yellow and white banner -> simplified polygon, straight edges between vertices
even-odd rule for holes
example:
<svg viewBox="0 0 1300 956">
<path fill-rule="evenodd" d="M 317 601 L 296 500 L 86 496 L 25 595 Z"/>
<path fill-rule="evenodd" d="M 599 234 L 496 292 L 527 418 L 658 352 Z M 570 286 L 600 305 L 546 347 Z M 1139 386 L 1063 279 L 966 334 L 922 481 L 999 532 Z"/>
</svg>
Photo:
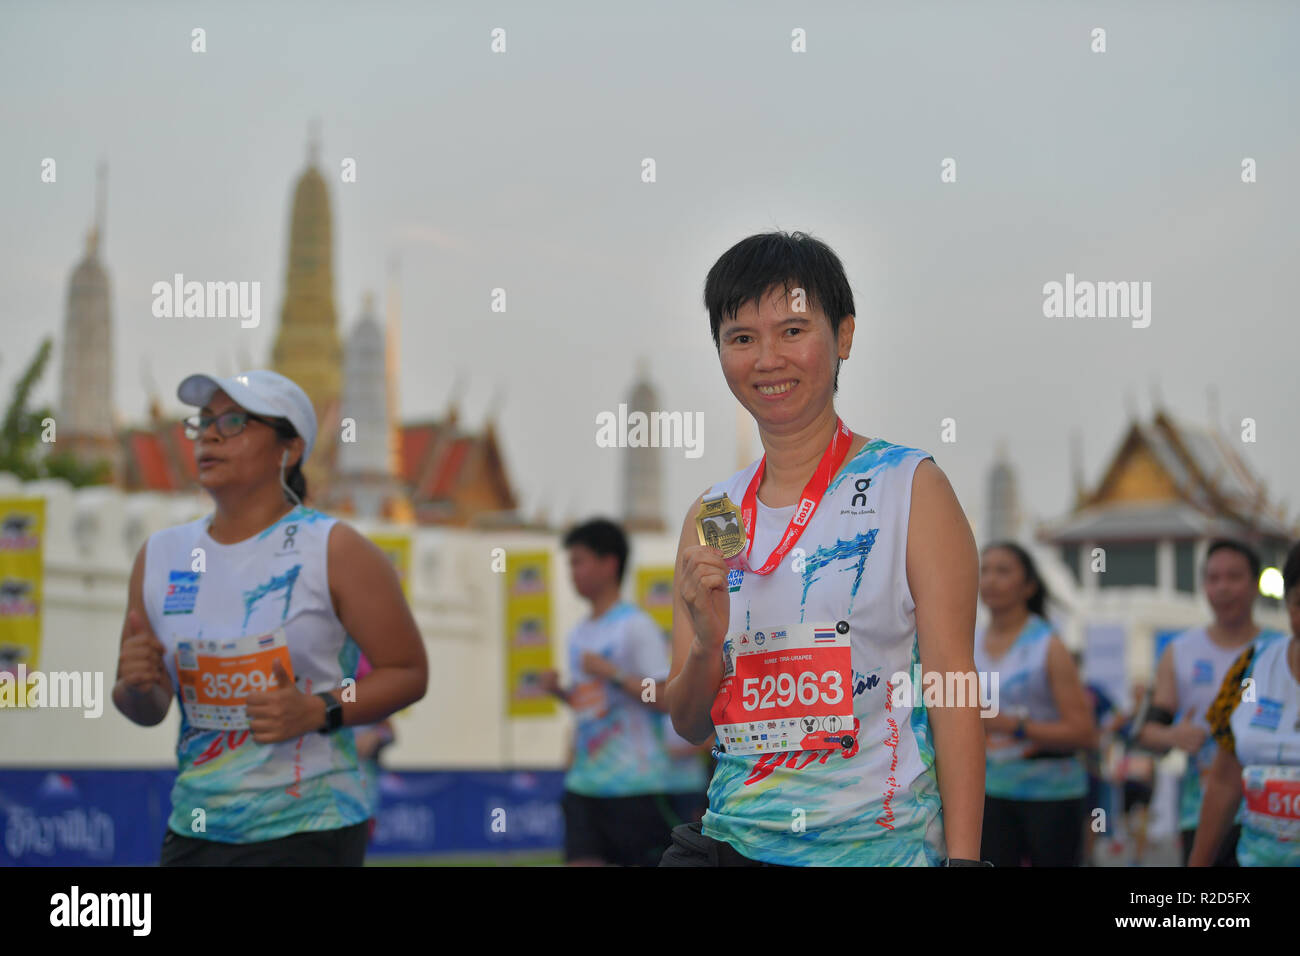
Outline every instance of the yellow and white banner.
<svg viewBox="0 0 1300 956">
<path fill-rule="evenodd" d="M 45 510 L 45 499 L 0 498 L 0 674 L 14 675 L 8 679 L 14 681 L 21 665 L 24 673 L 30 674 L 40 667 L 41 613 L 43 602 L 43 553 Z M 26 695 L 18 694 L 18 702 Z"/>
<path fill-rule="evenodd" d="M 674 567 L 670 565 L 639 567 L 636 573 L 636 593 L 637 603 L 644 609 L 666 634 L 671 636 L 673 613 L 673 587 Z"/>
<path fill-rule="evenodd" d="M 410 576 L 412 543 L 410 535 L 375 533 L 368 536 L 386 554 L 393 563 L 398 573 L 404 597 L 410 602 Z"/>
<path fill-rule="evenodd" d="M 506 559 L 504 607 L 507 713 L 508 717 L 549 716 L 555 713 L 555 699 L 539 687 L 537 673 L 552 668 L 550 576 L 550 553 L 545 551 L 508 553 Z"/>
<path fill-rule="evenodd" d="M 410 589 L 410 571 L 412 563 L 412 540 L 409 535 L 397 533 L 374 533 L 367 535 L 392 562 L 397 572 L 404 597 L 409 605 L 411 600 Z M 397 712 L 396 717 L 408 718 L 412 709 L 408 706 Z"/>
</svg>

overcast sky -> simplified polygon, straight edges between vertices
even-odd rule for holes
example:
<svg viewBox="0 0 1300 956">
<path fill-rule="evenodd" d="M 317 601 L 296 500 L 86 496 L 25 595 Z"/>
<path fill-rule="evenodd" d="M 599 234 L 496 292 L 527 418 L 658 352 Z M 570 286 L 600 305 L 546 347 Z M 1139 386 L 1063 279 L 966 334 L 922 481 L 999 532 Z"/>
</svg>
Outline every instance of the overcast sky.
<svg viewBox="0 0 1300 956">
<path fill-rule="evenodd" d="M 403 419 L 441 415 L 459 376 L 464 420 L 480 424 L 497 392 L 506 464 L 528 514 L 618 513 L 619 452 L 596 447 L 596 416 L 624 400 L 643 356 L 665 410 L 705 413 L 704 456 L 664 449 L 669 521 L 675 525 L 697 492 L 735 470 L 735 406 L 719 369 L 700 295 L 706 270 L 732 244 L 755 231 L 804 229 L 829 243 L 844 261 L 857 301 L 857 342 L 842 372 L 838 408 L 854 430 L 931 450 L 976 522 L 985 521 L 985 479 L 1000 437 L 1017 465 L 1025 510 L 1042 519 L 1059 515 L 1070 500 L 1070 430 L 1081 429 L 1089 483 L 1116 447 L 1131 409 L 1148 418 L 1156 389 L 1175 416 L 1207 422 L 1207 386 L 1217 386 L 1222 423 L 1256 418 L 1259 440 L 1242 451 L 1278 500 L 1300 472 L 1294 408 L 1300 336 L 1294 311 L 1300 159 L 1298 7 L 1280 3 L 693 3 L 636 5 L 537 3 L 3 3 L 0 7 L 0 286 L 4 293 L 0 393 L 4 398 L 43 337 L 61 338 L 68 276 L 83 252 L 98 158 L 110 164 L 104 256 L 112 281 L 114 402 L 125 423 L 144 419 L 148 375 L 177 417 L 176 384 L 189 372 L 268 366 L 283 292 L 291 190 L 304 165 L 309 121 L 318 116 L 333 213 L 335 297 L 343 335 L 357 319 L 364 290 L 383 292 L 387 258 L 400 255 L 403 310 L 400 398 Z M 237 319 L 156 319 L 150 286 L 179 272 L 189 279 L 262 282 L 262 325 L 242 330 Z M 1044 318 L 1042 287 L 1072 272 L 1081 280 L 1151 282 L 1150 327 L 1123 319 Z M 37 398 L 56 401 L 58 351 Z M 57 184 L 39 181 L 43 158 L 57 159 Z M 340 183 L 339 163 L 356 159 L 358 182 Z M 1256 159 L 1258 183 L 1241 183 L 1242 158 Z M 507 289 L 507 313 L 490 311 L 494 287 Z M 954 417 L 958 441 L 942 443 L 939 423 Z M 206 30 L 207 53 L 190 52 L 193 28 Z M 956 159 L 957 182 L 939 182 L 944 158 Z M 1106 29 L 1106 53 L 1090 51 L 1094 27 Z M 656 160 L 657 182 L 641 182 L 643 158 Z M 490 51 L 495 27 L 505 29 L 507 53 Z M 807 53 L 791 52 L 794 29 L 806 30 Z"/>
</svg>

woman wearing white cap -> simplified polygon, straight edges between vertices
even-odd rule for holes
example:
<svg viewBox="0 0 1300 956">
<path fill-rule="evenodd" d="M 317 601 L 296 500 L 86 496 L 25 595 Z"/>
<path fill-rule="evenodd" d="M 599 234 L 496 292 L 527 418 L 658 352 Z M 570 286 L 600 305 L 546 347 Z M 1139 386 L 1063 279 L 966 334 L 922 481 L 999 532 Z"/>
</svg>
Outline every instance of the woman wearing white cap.
<svg viewBox="0 0 1300 956">
<path fill-rule="evenodd" d="M 271 371 L 257 370 L 227 378 L 191 374 L 177 389 L 181 402 L 201 408 L 187 423 L 202 485 L 216 503 L 212 515 L 152 534 L 135 558 L 113 702 L 133 722 L 150 727 L 164 720 L 174 694 L 181 699 L 178 770 L 161 858 L 162 865 L 361 865 L 370 808 L 350 727 L 375 723 L 424 696 L 428 665 L 420 636 L 391 563 L 376 546 L 348 525 L 302 504 L 306 489 L 300 466 L 313 447 L 317 425 L 310 401 L 296 383 Z M 354 675 L 361 651 L 374 668 L 358 683 Z"/>
</svg>

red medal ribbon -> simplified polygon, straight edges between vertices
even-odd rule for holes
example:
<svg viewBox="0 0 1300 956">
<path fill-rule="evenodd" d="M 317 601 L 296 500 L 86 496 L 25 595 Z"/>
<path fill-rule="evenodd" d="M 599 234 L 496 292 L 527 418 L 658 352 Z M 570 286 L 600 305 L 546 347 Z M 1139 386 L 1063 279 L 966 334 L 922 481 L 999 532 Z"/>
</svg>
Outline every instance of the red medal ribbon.
<svg viewBox="0 0 1300 956">
<path fill-rule="evenodd" d="M 765 575 L 773 571 L 799 538 L 825 493 L 833 476 L 837 473 L 852 443 L 852 434 L 837 415 L 835 435 L 802 493 L 800 502 L 780 541 L 762 567 L 755 569 L 749 561 L 756 529 L 755 521 L 757 490 L 765 471 L 766 455 L 762 458 L 742 500 L 742 517 L 747 534 L 746 548 L 743 554 L 745 564 L 756 574 Z"/>
</svg>

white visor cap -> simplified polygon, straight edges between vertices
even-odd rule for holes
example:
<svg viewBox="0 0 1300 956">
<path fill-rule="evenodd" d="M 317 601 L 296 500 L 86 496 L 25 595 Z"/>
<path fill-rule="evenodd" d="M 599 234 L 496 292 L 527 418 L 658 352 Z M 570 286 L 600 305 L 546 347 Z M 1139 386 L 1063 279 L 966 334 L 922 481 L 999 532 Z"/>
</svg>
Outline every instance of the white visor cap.
<svg viewBox="0 0 1300 956">
<path fill-rule="evenodd" d="M 206 405 L 216 391 L 224 391 L 234 402 L 247 411 L 262 416 L 287 419 L 305 441 L 305 447 L 300 463 L 305 462 L 313 447 L 317 431 L 317 420 L 311 401 L 303 390 L 289 378 L 269 370 L 253 370 L 225 378 L 201 374 L 193 374 L 184 379 L 178 387 L 177 395 L 184 404 L 200 407 Z"/>
</svg>

